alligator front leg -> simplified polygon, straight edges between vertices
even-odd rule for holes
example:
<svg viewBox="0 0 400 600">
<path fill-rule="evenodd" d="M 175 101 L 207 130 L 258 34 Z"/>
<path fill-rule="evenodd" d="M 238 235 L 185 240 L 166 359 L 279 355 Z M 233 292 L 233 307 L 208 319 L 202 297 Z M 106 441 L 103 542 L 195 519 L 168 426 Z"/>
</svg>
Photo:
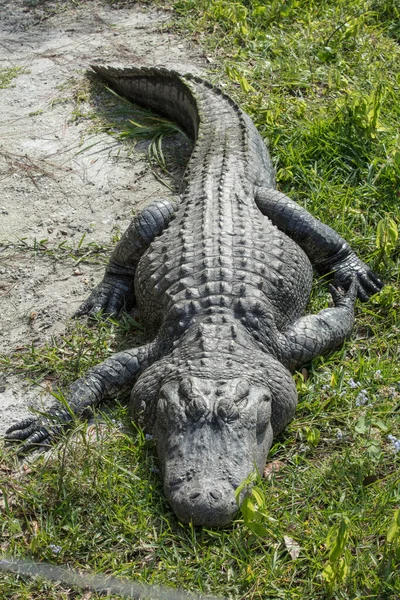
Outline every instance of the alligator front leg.
<svg viewBox="0 0 400 600">
<path fill-rule="evenodd" d="M 14 425 L 7 430 L 5 435 L 6 441 L 25 441 L 18 453 L 24 453 L 38 446 L 47 446 L 67 427 L 74 421 L 75 417 L 83 417 L 88 418 L 92 413 L 94 408 L 100 404 L 105 398 L 130 391 L 134 384 L 138 375 L 154 361 L 153 343 L 144 346 L 115 354 L 89 371 L 84 377 L 75 381 L 69 388 L 66 395 L 67 407 L 57 403 L 50 408 L 45 416 L 29 418 Z"/>
<path fill-rule="evenodd" d="M 141 257 L 151 243 L 168 225 L 175 211 L 175 206 L 169 200 L 163 199 L 155 202 L 145 208 L 135 217 L 115 248 L 108 263 L 104 277 L 98 286 L 94 289 L 89 297 L 76 312 L 74 316 L 80 316 L 86 314 L 93 316 L 100 311 L 115 317 L 119 312 L 128 298 L 133 298 L 133 285 L 136 268 Z"/>
<path fill-rule="evenodd" d="M 357 295 L 357 284 L 354 278 L 346 294 L 329 285 L 335 306 L 321 311 L 317 314 L 304 316 L 295 321 L 292 325 L 281 333 L 281 346 L 283 350 L 281 361 L 288 369 L 292 371 L 316 357 L 341 345 L 351 333 L 354 321 L 354 306 Z"/>
<path fill-rule="evenodd" d="M 256 192 L 256 204 L 264 215 L 270 218 L 273 223 L 297 243 L 305 252 L 311 261 L 322 275 L 333 273 L 335 282 L 347 289 L 351 286 L 352 279 L 356 278 L 357 295 L 362 301 L 366 301 L 372 295 L 380 291 L 384 284 L 354 252 L 345 240 L 332 229 L 315 218 L 303 208 L 279 191 L 269 188 L 258 188 Z"/>
</svg>

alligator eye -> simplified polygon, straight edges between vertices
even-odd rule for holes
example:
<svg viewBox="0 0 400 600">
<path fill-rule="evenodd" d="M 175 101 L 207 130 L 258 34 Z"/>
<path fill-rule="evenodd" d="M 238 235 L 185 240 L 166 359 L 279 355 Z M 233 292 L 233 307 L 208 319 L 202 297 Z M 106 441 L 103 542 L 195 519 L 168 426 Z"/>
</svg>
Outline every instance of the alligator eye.
<svg viewBox="0 0 400 600">
<path fill-rule="evenodd" d="M 168 425 L 168 404 L 166 396 L 162 391 L 160 395 L 157 406 L 157 423 L 162 429 L 166 430 Z"/>
<path fill-rule="evenodd" d="M 223 421 L 228 422 L 232 422 L 239 417 L 239 413 L 238 409 L 233 402 L 226 399 L 222 399 L 219 403 L 217 410 L 218 415 Z"/>
<path fill-rule="evenodd" d="M 258 406 L 257 413 L 257 421 L 256 430 L 257 436 L 261 435 L 267 427 L 270 421 L 270 416 L 271 412 L 270 405 L 265 401 L 270 399 L 268 396 L 264 396 Z"/>
<path fill-rule="evenodd" d="M 186 410 L 186 414 L 193 422 L 199 421 L 203 417 L 206 412 L 206 406 L 204 402 L 199 397 L 194 397 L 191 402 L 187 405 Z"/>
<path fill-rule="evenodd" d="M 265 430 L 269 422 L 269 416 L 265 406 L 261 406 L 258 408 L 257 415 L 257 419 L 256 432 L 257 436 L 262 434 Z"/>
<path fill-rule="evenodd" d="M 179 393 L 183 395 L 186 398 L 190 398 L 191 395 L 193 391 L 193 385 L 191 379 L 187 378 L 183 378 L 179 385 Z"/>
<path fill-rule="evenodd" d="M 250 391 L 250 387 L 247 381 L 241 381 L 237 384 L 235 392 L 235 401 L 239 401 L 243 399 L 247 396 L 248 396 Z"/>
</svg>

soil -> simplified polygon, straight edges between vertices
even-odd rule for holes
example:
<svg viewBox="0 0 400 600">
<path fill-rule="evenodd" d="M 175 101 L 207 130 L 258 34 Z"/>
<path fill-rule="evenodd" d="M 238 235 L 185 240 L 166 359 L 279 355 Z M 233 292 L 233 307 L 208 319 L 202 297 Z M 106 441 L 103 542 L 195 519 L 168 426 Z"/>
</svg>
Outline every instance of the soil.
<svg viewBox="0 0 400 600">
<path fill-rule="evenodd" d="M 129 154 L 127 148 L 105 133 L 92 133 L 90 119 L 80 118 L 75 114 L 80 86 L 88 78 L 87 71 L 91 63 L 121 65 L 158 65 L 202 74 L 205 62 L 198 49 L 176 36 L 166 25 L 172 13 L 148 8 L 144 5 L 126 2 L 107 3 L 99 1 L 55 3 L 37 0 L 11 0 L 0 5 L 0 69 L 21 68 L 9 86 L 0 90 L 0 302 L 1 306 L 0 353 L 7 355 L 32 345 L 39 346 L 65 331 L 66 322 L 86 297 L 91 287 L 101 279 L 104 266 L 68 259 L 59 260 L 50 249 L 76 248 L 84 234 L 84 243 L 109 244 L 116 227 L 123 231 L 128 224 L 133 210 L 155 198 L 168 196 L 170 192 L 153 176 L 142 153 Z M 42 390 L 21 376 L 2 373 L 0 377 L 0 435 L 13 423 L 29 415 L 29 406 L 42 409 L 54 400 Z M 78 105 L 81 112 L 91 109 L 84 100 Z"/>
</svg>

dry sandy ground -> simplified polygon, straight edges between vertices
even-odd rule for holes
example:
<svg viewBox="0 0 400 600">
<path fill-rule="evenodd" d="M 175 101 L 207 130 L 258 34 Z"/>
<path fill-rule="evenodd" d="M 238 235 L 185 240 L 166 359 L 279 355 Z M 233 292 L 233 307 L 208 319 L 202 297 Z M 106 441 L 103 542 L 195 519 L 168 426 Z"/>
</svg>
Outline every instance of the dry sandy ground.
<svg viewBox="0 0 400 600">
<path fill-rule="evenodd" d="M 85 78 L 90 63 L 130 65 L 160 65 L 180 70 L 201 73 L 205 63 L 198 51 L 161 26 L 171 18 L 170 13 L 151 10 L 133 4 L 111 5 L 95 0 L 80 6 L 67 2 L 54 4 L 37 0 L 0 0 L 0 69 L 19 67 L 23 69 L 8 88 L 0 90 L 0 301 L 1 307 L 0 352 L 6 354 L 33 343 L 39 345 L 64 331 L 66 322 L 87 295 L 91 284 L 101 278 L 103 267 L 81 264 L 77 270 L 73 261 L 55 261 L 43 255 L 21 250 L 17 242 L 23 238 L 28 245 L 47 238 L 49 247 L 65 241 L 68 245 L 77 244 L 85 233 L 85 242 L 109 243 L 115 224 L 123 231 L 128 223 L 133 209 L 157 197 L 169 195 L 168 190 L 156 181 L 141 155 L 129 156 L 123 147 L 116 148 L 113 139 L 106 134 L 90 134 L 90 120 L 74 120 L 71 115 L 76 105 L 71 91 Z M 11 424 L 29 414 L 28 404 L 40 408 L 50 400 L 41 390 L 20 377 L 0 373 L 0 435 Z"/>
</svg>

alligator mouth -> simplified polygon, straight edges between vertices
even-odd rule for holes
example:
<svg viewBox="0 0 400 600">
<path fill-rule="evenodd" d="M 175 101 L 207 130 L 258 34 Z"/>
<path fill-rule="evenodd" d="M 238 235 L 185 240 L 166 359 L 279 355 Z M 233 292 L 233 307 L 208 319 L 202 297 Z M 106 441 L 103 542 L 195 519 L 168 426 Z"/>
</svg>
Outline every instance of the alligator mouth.
<svg viewBox="0 0 400 600">
<path fill-rule="evenodd" d="M 231 523 L 239 509 L 235 498 L 234 487 L 224 482 L 213 482 L 209 481 L 202 483 L 191 480 L 179 486 L 176 485 L 166 490 L 166 495 L 171 506 L 178 519 L 182 522 L 211 527 L 220 527 Z"/>
</svg>

